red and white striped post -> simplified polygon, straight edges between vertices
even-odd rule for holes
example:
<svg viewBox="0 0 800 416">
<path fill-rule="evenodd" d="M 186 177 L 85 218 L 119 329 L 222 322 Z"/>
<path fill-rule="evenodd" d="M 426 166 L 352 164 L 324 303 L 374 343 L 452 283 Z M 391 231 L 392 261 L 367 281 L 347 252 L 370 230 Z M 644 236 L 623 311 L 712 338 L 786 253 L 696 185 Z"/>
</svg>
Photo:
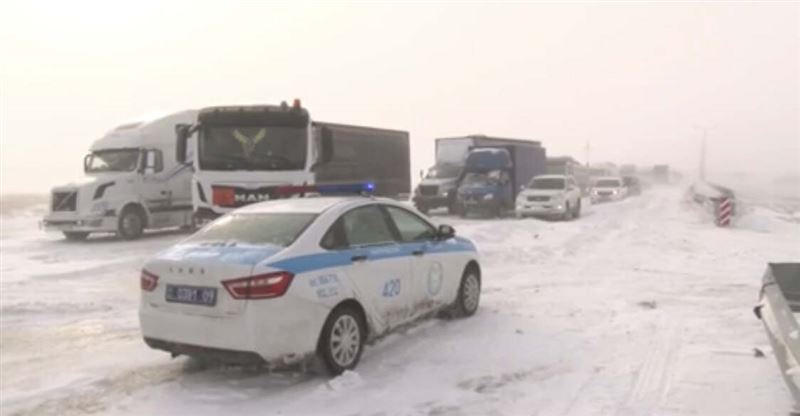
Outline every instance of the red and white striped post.
<svg viewBox="0 0 800 416">
<path fill-rule="evenodd" d="M 731 218 L 733 214 L 733 202 L 732 198 L 728 197 L 723 197 L 718 204 L 717 215 L 716 221 L 718 226 L 723 227 L 729 226 L 731 222 Z"/>
</svg>

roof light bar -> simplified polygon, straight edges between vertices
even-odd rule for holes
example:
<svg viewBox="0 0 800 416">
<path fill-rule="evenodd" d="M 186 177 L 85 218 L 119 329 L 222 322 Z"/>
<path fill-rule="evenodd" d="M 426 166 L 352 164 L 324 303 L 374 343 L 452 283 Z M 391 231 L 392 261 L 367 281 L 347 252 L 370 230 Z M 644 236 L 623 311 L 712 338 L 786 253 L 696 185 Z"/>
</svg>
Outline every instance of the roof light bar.
<svg viewBox="0 0 800 416">
<path fill-rule="evenodd" d="M 289 195 L 311 193 L 315 193 L 323 195 L 328 194 L 373 194 L 375 186 L 374 183 L 368 182 L 364 183 L 338 184 L 301 185 L 297 186 L 292 185 L 276 187 L 274 192 L 279 195 Z"/>
</svg>

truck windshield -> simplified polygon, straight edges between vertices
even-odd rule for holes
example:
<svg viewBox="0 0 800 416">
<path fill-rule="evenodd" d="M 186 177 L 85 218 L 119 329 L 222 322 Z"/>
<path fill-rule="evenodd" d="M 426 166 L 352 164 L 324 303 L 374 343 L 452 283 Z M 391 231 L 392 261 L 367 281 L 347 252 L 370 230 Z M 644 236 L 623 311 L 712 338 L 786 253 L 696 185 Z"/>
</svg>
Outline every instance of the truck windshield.
<svg viewBox="0 0 800 416">
<path fill-rule="evenodd" d="M 274 126 L 254 127 L 243 127 L 224 126 L 205 128 L 200 144 L 200 156 L 199 161 L 201 169 L 216 170 L 264 170 L 268 171 L 285 170 L 300 170 L 305 169 L 307 145 L 307 129 L 303 127 L 278 127 Z"/>
<path fill-rule="evenodd" d="M 110 149 L 104 150 L 94 151 L 85 158 L 85 171 L 88 173 L 111 172 L 125 172 L 134 171 L 138 166 L 140 155 L 140 149 Z"/>
<path fill-rule="evenodd" d="M 551 190 L 557 190 L 565 188 L 565 180 L 562 178 L 534 178 L 529 182 L 528 188 L 532 189 Z"/>
<path fill-rule="evenodd" d="M 261 214 L 232 214 L 222 218 L 206 227 L 189 238 L 184 242 L 199 244 L 210 244 L 221 243 L 227 245 L 237 244 L 258 245 L 273 245 L 283 247 L 289 246 L 316 217 L 316 214 L 287 213 L 265 213 Z"/>
<path fill-rule="evenodd" d="M 461 167 L 456 165 L 438 165 L 431 168 L 427 173 L 426 178 L 430 179 L 434 179 L 453 178 L 458 176 L 461 171 Z"/>
<path fill-rule="evenodd" d="M 501 171 L 497 170 L 487 172 L 472 172 L 468 173 L 464 176 L 463 183 L 468 184 L 473 184 L 477 185 L 484 184 L 491 184 L 499 181 L 501 175 Z"/>
</svg>

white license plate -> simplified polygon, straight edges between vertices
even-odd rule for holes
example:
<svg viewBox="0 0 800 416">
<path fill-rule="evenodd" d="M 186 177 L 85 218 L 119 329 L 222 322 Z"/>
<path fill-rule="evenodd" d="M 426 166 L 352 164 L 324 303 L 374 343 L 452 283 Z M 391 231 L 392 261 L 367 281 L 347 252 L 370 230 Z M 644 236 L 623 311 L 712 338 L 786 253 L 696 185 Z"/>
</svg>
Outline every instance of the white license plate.
<svg viewBox="0 0 800 416">
<path fill-rule="evenodd" d="M 168 285 L 166 287 L 165 297 L 167 302 L 183 303 L 190 304 L 208 306 L 213 306 L 216 304 L 217 296 L 217 289 L 215 288 L 175 285 Z"/>
</svg>

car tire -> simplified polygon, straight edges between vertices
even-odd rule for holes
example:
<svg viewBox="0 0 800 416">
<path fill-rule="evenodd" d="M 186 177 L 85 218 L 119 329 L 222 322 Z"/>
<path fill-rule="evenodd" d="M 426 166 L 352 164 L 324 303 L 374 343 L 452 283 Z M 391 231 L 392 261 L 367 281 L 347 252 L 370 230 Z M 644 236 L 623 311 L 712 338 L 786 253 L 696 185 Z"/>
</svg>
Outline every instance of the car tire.
<svg viewBox="0 0 800 416">
<path fill-rule="evenodd" d="M 143 234 L 145 223 L 145 219 L 143 214 L 139 208 L 135 207 L 129 207 L 124 209 L 118 220 L 117 232 L 120 237 L 126 240 L 134 240 L 139 238 Z"/>
<path fill-rule="evenodd" d="M 87 239 L 90 233 L 86 232 L 69 232 L 65 231 L 63 233 L 66 239 L 70 241 L 83 241 Z"/>
<path fill-rule="evenodd" d="M 567 201 L 564 213 L 562 215 L 561 220 L 564 221 L 568 221 L 572 219 L 572 209 L 569 203 Z"/>
<path fill-rule="evenodd" d="M 366 333 L 364 318 L 360 311 L 350 306 L 340 306 L 332 311 L 325 323 L 318 344 L 318 353 L 330 375 L 336 376 L 347 370 L 352 370 L 358 363 L 364 348 Z"/>
<path fill-rule="evenodd" d="M 454 317 L 468 317 L 474 315 L 479 305 L 481 282 L 479 270 L 475 266 L 469 265 L 464 272 L 459 287 L 457 297 L 452 309 Z"/>
<path fill-rule="evenodd" d="M 576 219 L 580 217 L 581 213 L 581 203 L 580 199 L 578 199 L 576 205 L 573 215 L 573 219 L 574 217 Z"/>
</svg>

